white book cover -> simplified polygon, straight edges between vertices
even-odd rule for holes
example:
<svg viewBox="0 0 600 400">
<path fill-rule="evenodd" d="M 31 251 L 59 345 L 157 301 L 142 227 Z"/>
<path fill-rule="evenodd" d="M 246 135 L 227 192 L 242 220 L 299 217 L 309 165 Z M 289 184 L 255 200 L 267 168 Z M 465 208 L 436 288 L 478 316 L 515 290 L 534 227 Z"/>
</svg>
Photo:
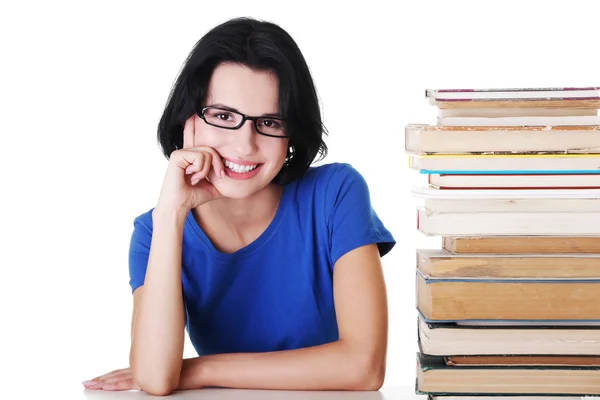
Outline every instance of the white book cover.
<svg viewBox="0 0 600 400">
<path fill-rule="evenodd" d="M 517 116 L 515 117 L 499 117 L 495 118 L 479 117 L 437 117 L 437 124 L 441 126 L 565 126 L 588 125 L 600 125 L 600 116 Z"/>
<path fill-rule="evenodd" d="M 503 117 L 526 116 L 598 116 L 598 108 L 571 108 L 545 107 L 547 108 L 539 107 L 521 108 L 517 107 L 485 108 L 450 108 L 449 109 L 437 108 L 437 117 Z"/>
<path fill-rule="evenodd" d="M 481 189 L 488 190 L 492 189 L 510 191 L 520 188 L 526 188 L 534 190 L 550 189 L 555 188 L 574 188 L 578 189 L 593 188 L 600 188 L 600 174 L 498 174 L 494 175 L 450 174 L 430 174 L 428 180 L 431 187 L 440 188 L 444 190 L 454 189 L 471 190 Z"/>
<path fill-rule="evenodd" d="M 477 155 L 436 154 L 420 155 L 408 154 L 409 167 L 419 170 L 423 173 L 449 174 L 456 173 L 499 173 L 503 174 L 510 173 L 550 173 L 554 174 L 567 173 L 581 174 L 586 173 L 600 173 L 600 154 L 507 154 L 499 155 L 495 154 Z"/>
<path fill-rule="evenodd" d="M 412 193 L 416 198 L 431 199 L 600 199 L 600 189 L 525 189 L 501 190 L 486 189 L 480 190 L 440 189 L 434 188 L 413 186 Z"/>
<path fill-rule="evenodd" d="M 544 88 L 480 88 L 458 89 L 426 89 L 426 98 L 439 101 L 464 100 L 500 100 L 523 99 L 585 99 L 600 98 L 600 87 L 548 87 Z"/>
<path fill-rule="evenodd" d="M 489 236 L 521 236 L 525 235 L 538 236 L 600 236 L 600 213 L 594 212 L 567 212 L 563 213 L 547 212 L 509 212 L 439 213 L 433 212 L 423 207 L 417 207 L 417 229 L 428 236 L 458 236 L 466 237 Z"/>
<path fill-rule="evenodd" d="M 582 126 L 450 126 L 442 126 L 422 124 L 407 124 L 405 128 L 405 149 L 408 153 L 417 154 L 427 154 L 442 153 L 446 154 L 491 153 L 541 153 L 546 152 L 563 153 L 600 153 L 600 125 Z"/>
</svg>

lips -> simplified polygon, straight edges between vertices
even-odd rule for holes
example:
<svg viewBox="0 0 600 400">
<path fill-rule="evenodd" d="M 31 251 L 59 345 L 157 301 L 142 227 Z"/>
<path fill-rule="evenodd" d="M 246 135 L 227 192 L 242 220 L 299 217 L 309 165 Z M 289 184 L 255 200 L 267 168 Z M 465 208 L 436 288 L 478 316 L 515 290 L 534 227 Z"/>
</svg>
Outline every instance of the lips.
<svg viewBox="0 0 600 400">
<path fill-rule="evenodd" d="M 262 163 L 244 160 L 235 158 L 236 159 L 225 158 L 227 157 L 222 157 L 222 161 L 225 163 L 227 162 L 235 164 L 239 166 L 255 166 L 260 164 Z"/>
</svg>

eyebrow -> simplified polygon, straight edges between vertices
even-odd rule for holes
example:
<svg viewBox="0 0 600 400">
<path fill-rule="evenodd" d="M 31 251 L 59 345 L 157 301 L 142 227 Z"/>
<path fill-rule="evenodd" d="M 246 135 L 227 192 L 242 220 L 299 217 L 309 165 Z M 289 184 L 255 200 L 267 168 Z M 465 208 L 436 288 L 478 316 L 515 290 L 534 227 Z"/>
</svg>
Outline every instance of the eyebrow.
<svg viewBox="0 0 600 400">
<path fill-rule="evenodd" d="M 230 107 L 220 103 L 215 103 L 210 106 L 212 106 L 224 109 L 228 111 L 236 112 L 242 114 L 240 111 L 232 107 Z M 260 117 L 270 117 L 274 118 L 281 119 L 281 117 L 279 113 L 265 113 L 259 116 Z"/>
</svg>

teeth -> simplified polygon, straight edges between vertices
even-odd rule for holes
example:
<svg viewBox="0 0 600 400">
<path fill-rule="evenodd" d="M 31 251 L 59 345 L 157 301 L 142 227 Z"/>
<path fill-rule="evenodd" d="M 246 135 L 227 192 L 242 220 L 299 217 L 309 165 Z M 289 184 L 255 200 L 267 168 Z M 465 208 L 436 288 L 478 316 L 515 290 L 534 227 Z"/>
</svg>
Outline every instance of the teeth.
<svg viewBox="0 0 600 400">
<path fill-rule="evenodd" d="M 250 165 L 244 166 L 236 164 L 227 160 L 223 160 L 226 167 L 235 172 L 239 173 L 243 173 L 248 172 L 254 169 L 258 166 L 258 164 L 254 165 Z"/>
</svg>

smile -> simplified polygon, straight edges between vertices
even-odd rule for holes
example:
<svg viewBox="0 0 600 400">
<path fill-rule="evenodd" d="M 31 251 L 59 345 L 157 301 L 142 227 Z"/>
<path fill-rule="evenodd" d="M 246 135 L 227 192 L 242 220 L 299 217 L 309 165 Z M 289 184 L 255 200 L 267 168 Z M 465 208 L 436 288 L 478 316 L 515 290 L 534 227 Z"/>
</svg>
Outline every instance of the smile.
<svg viewBox="0 0 600 400">
<path fill-rule="evenodd" d="M 222 160 L 222 161 L 227 168 L 235 172 L 240 173 L 245 173 L 253 170 L 258 167 L 259 164 L 249 165 L 239 165 L 232 162 L 228 160 Z"/>
</svg>

